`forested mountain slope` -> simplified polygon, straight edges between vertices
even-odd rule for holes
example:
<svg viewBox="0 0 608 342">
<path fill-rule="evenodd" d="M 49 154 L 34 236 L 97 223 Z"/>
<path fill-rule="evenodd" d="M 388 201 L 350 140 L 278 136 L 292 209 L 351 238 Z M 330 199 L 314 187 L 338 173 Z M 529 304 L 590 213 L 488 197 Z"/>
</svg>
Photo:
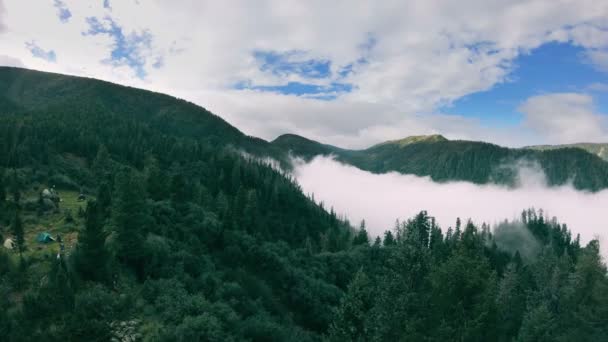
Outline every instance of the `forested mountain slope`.
<svg viewBox="0 0 608 342">
<path fill-rule="evenodd" d="M 267 144 L 247 137 L 219 118 L 191 104 L 166 96 L 97 81 L 2 67 L 0 71 L 0 170 L 0 233 L 3 242 L 10 237 L 16 245 L 12 253 L 0 252 L 0 335 L 11 340 L 92 340 L 106 340 L 117 331 L 111 325 L 135 320 L 140 335 L 169 340 L 199 331 L 210 339 L 220 341 L 295 336 L 305 341 L 327 330 L 333 311 L 356 266 L 344 264 L 342 273 L 332 269 L 334 254 L 351 246 L 352 228 L 345 222 L 307 198 L 293 180 L 268 165 L 243 156 L 232 147 L 246 150 Z M 55 238 L 62 235 L 65 251 L 57 243 L 39 244 L 35 237 L 45 231 Z M 62 200 L 54 203 L 44 195 L 43 189 L 55 187 Z M 94 202 L 76 202 L 79 191 Z"/>
<path fill-rule="evenodd" d="M 338 160 L 375 173 L 383 173 L 393 171 L 421 176 L 429 176 L 436 181 L 446 181 L 455 180 L 468 181 L 480 184 L 493 183 L 512 185 L 516 182 L 517 168 L 521 163 L 539 166 L 547 177 L 549 185 L 561 185 L 571 181 L 577 189 L 595 191 L 608 188 L 608 163 L 597 156 L 578 148 L 568 148 L 537 150 L 529 149 L 512 149 L 488 143 L 447 139 L 439 135 L 410 137 L 400 140 L 385 142 L 363 150 L 346 150 L 291 135 L 287 139 L 282 136 L 273 141 L 272 144 L 308 159 L 318 155 L 335 155 Z"/>
<path fill-rule="evenodd" d="M 608 143 L 575 143 L 577 144 L 554 145 L 539 145 L 524 147 L 528 149 L 543 150 L 549 150 L 569 148 L 579 148 L 596 155 L 604 160 L 608 161 Z"/>
<path fill-rule="evenodd" d="M 467 222 L 442 231 L 426 211 L 400 223 L 375 240 L 368 236 L 363 222 L 358 230 L 304 195 L 292 178 L 268 165 L 240 153 L 234 149 L 266 149 L 266 142 L 249 139 L 219 119 L 197 107 L 169 97 L 95 81 L 14 69 L 0 69 L 1 97 L 0 124 L 0 292 L 0 334 L 2 341 L 393 341 L 409 340 L 424 341 L 601 341 L 608 333 L 608 281 L 597 240 L 583 247 L 566 226 L 533 210 L 525 210 L 519 220 L 503 223 L 495 230 Z M 30 88 L 44 99 L 30 95 Z"/>
<path fill-rule="evenodd" d="M 163 94 L 119 85 L 99 80 L 49 73 L 17 68 L 0 67 L 0 112 L 26 112 L 34 119 L 51 119 L 49 115 L 70 116 L 76 125 L 81 120 L 97 119 L 88 115 L 90 113 L 104 113 L 103 121 L 95 122 L 102 127 L 112 125 L 111 120 L 134 120 L 146 128 L 154 129 L 168 135 L 193 138 L 211 146 L 222 146 L 231 145 L 255 154 L 279 157 L 272 147 L 264 140 L 247 136 L 217 116 L 203 108 L 192 103 Z"/>
</svg>

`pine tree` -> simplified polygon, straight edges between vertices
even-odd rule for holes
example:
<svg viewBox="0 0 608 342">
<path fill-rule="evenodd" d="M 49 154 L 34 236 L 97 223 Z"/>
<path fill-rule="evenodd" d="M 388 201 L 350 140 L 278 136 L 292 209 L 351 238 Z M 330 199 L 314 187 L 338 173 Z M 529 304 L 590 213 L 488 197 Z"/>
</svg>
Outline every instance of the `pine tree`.
<svg viewBox="0 0 608 342">
<path fill-rule="evenodd" d="M 496 299 L 499 322 L 498 320 L 499 334 L 508 340 L 512 340 L 516 335 L 520 327 L 523 314 L 525 310 L 526 302 L 525 292 L 523 287 L 522 280 L 518 273 L 516 263 L 508 264 L 508 266 L 499 284 Z"/>
<path fill-rule="evenodd" d="M 436 225 L 433 223 L 431 227 L 429 244 L 429 248 L 435 251 L 436 252 L 440 252 L 443 250 L 444 242 L 442 232 L 440 228 Z"/>
<path fill-rule="evenodd" d="M 14 237 L 16 245 L 21 256 L 25 248 L 25 243 L 23 223 L 22 222 L 19 209 L 16 209 L 13 220 L 11 226 L 12 233 Z"/>
<path fill-rule="evenodd" d="M 369 332 L 366 323 L 366 318 L 370 309 L 373 305 L 373 294 L 371 290 L 371 284 L 370 280 L 363 270 L 359 270 L 349 286 L 346 294 L 338 310 L 337 315 L 329 330 L 329 341 L 365 341 L 369 340 Z"/>
<path fill-rule="evenodd" d="M 112 200 L 111 187 L 108 181 L 103 181 L 100 185 L 97 191 L 97 199 L 96 203 L 99 209 L 103 216 L 108 216 L 111 210 Z"/>
<path fill-rule="evenodd" d="M 456 242 L 460 241 L 462 232 L 461 229 L 461 221 L 460 217 L 457 217 L 455 229 L 453 234 L 453 238 L 454 242 Z"/>
<path fill-rule="evenodd" d="M 257 195 L 255 190 L 250 190 L 248 195 L 247 204 L 245 205 L 243 217 L 244 221 L 245 229 L 249 232 L 253 232 L 257 231 L 258 219 L 258 204 Z"/>
<path fill-rule="evenodd" d="M 5 173 L 4 169 L 0 168 L 0 208 L 5 201 L 7 195 L 6 190 L 5 177 Z"/>
<path fill-rule="evenodd" d="M 421 248 L 428 248 L 429 244 L 430 234 L 431 221 L 426 211 L 422 211 L 416 215 L 414 219 L 408 221 L 406 225 L 405 236 L 407 241 L 412 245 Z"/>
<path fill-rule="evenodd" d="M 382 246 L 382 240 L 378 235 L 374 241 L 373 247 L 378 247 Z"/>
<path fill-rule="evenodd" d="M 546 342 L 555 341 L 554 333 L 556 326 L 555 318 L 547 304 L 541 303 L 540 305 L 531 308 L 528 313 L 526 313 L 519 332 L 518 341 L 523 342 Z"/>
<path fill-rule="evenodd" d="M 358 231 L 354 239 L 353 240 L 353 244 L 356 245 L 369 245 L 369 238 L 365 225 L 365 220 L 362 220 Z"/>
<path fill-rule="evenodd" d="M 185 203 L 190 200 L 190 195 L 187 183 L 185 177 L 178 171 L 173 176 L 171 180 L 171 199 L 174 206 L 179 206 Z"/>
<path fill-rule="evenodd" d="M 105 281 L 107 276 L 106 269 L 108 255 L 105 246 L 106 233 L 103 230 L 103 218 L 101 209 L 95 201 L 88 201 L 85 215 L 85 228 L 78 238 L 77 266 L 79 271 L 85 279 L 97 281 Z"/>
<path fill-rule="evenodd" d="M 102 178 L 106 177 L 107 174 L 111 173 L 112 165 L 112 161 L 109 153 L 105 145 L 100 145 L 96 156 L 94 162 L 93 160 L 92 169 L 97 177 Z"/>
<path fill-rule="evenodd" d="M 63 258 L 58 258 L 53 264 L 48 276 L 49 282 L 48 280 L 46 291 L 48 291 L 48 297 L 44 300 L 51 300 L 55 308 L 59 312 L 71 311 L 74 305 L 74 290 L 71 277 Z"/>
<path fill-rule="evenodd" d="M 158 164 L 158 160 L 152 156 L 147 157 L 145 163 L 146 187 L 149 195 L 152 200 L 158 201 L 168 196 L 168 185 L 166 180 L 167 178 L 160 168 Z"/>
<path fill-rule="evenodd" d="M 11 178 L 10 186 L 10 190 L 15 207 L 18 207 L 20 203 L 21 195 L 21 186 L 16 170 L 13 170 L 13 174 Z"/>
<path fill-rule="evenodd" d="M 145 200 L 145 189 L 141 177 L 133 171 L 123 171 L 117 176 L 116 183 L 115 195 L 113 199 L 113 219 L 117 232 L 117 256 L 121 261 L 135 270 L 139 276 L 143 276 L 144 234 L 145 228 L 150 222 L 147 207 Z"/>
<path fill-rule="evenodd" d="M 387 231 L 384 233 L 384 237 L 383 244 L 385 247 L 395 245 L 395 239 L 391 231 Z"/>
</svg>

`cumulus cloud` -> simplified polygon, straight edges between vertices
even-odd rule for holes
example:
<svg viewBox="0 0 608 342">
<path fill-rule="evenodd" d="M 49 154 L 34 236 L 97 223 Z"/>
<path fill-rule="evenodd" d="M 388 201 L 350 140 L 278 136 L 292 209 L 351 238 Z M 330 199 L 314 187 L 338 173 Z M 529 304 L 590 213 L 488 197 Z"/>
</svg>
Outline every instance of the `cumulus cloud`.
<svg viewBox="0 0 608 342">
<path fill-rule="evenodd" d="M 366 148 L 372 145 L 386 140 L 403 138 L 410 135 L 433 134 L 441 134 L 450 139 L 481 140 L 490 141 L 501 144 L 523 146 L 541 143 L 533 134 L 527 134 L 518 127 L 506 128 L 488 127 L 476 119 L 462 116 L 437 113 L 429 113 L 422 115 L 402 112 L 397 106 L 361 101 L 353 101 L 340 98 L 333 101 L 322 101 L 273 93 L 264 93 L 249 90 L 245 91 L 203 92 L 196 91 L 176 93 L 180 97 L 187 98 L 202 104 L 214 113 L 221 113 L 221 116 L 247 134 L 271 140 L 284 133 L 296 133 L 311 139 L 346 148 Z"/>
<path fill-rule="evenodd" d="M 20 67 L 22 67 L 24 66 L 22 62 L 19 59 L 4 55 L 0 55 L 0 66 Z"/>
<path fill-rule="evenodd" d="M 557 93 L 534 96 L 528 99 L 518 108 L 525 116 L 525 125 L 546 137 L 546 141 L 550 143 L 605 142 L 608 138 L 608 122 L 606 116 L 596 112 L 593 103 L 592 97 L 586 94 L 572 93 Z"/>
<path fill-rule="evenodd" d="M 323 141 L 348 147 L 357 147 L 410 134 L 441 133 L 453 138 L 490 138 L 496 142 L 513 142 L 523 137 L 517 130 L 495 134 L 478 122 L 458 115 L 442 116 L 437 109 L 464 96 L 489 89 L 508 80 L 517 57 L 548 42 L 570 42 L 593 52 L 604 47 L 608 2 L 591 0 L 567 1 L 495 1 L 469 0 L 464 3 L 445 0 L 418 2 L 308 2 L 265 0 L 254 3 L 233 1 L 199 1 L 147 2 L 121 1 L 92 3 L 73 0 L 60 1 L 72 14 L 67 22 L 58 21 L 54 2 L 41 3 L 34 13 L 25 1 L 9 0 L 5 2 L 11 15 L 5 18 L 12 33 L 0 41 L 1 52 L 22 59 L 26 67 L 99 78 L 181 96 L 211 109 L 248 133 L 270 139 L 281 133 L 291 132 L 316 137 L 327 137 Z M 123 44 L 123 58 L 115 49 L 120 46 L 119 32 L 81 35 L 92 28 L 85 18 L 111 18 L 127 43 L 130 34 L 148 32 L 152 38 L 143 40 L 145 49 L 131 49 L 129 44 Z M 61 63 L 49 64 L 26 54 L 22 44 L 32 39 L 61 53 Z M 280 94 L 288 82 L 299 82 L 318 93 L 305 98 Z M 279 68 L 267 65 L 268 57 L 278 57 Z M 121 63 L 108 63 L 108 56 L 120 58 Z M 453 124 L 462 129 L 454 133 Z M 321 126 L 318 117 L 326 121 Z"/>
<path fill-rule="evenodd" d="M 5 9 L 2 0 L 0 0 L 0 35 L 4 31 L 6 30 L 6 26 L 4 24 L 4 15 Z"/>
<path fill-rule="evenodd" d="M 184 0 L 169 2 L 99 1 L 92 3 L 74 0 L 41 2 L 34 12 L 25 1 L 5 0 L 9 15 L 4 18 L 11 31 L 0 40 L 0 52 L 20 59 L 30 68 L 98 78 L 184 97 L 214 111 L 247 133 L 269 139 L 288 131 L 346 147 L 363 147 L 383 140 L 400 138 L 409 134 L 442 133 L 450 138 L 485 139 L 508 145 L 538 143 L 533 141 L 519 142 L 530 137 L 518 129 L 496 130 L 461 115 L 446 115 L 438 112 L 447 104 L 472 93 L 488 90 L 500 83 L 507 82 L 517 57 L 548 42 L 569 42 L 592 52 L 606 48 L 608 2 L 591 0 L 568 1 L 489 1 L 471 0 L 455 3 L 449 0 L 418 2 L 310 2 L 266 0 L 253 3 L 234 1 L 198 1 Z M 61 58 L 61 62 L 50 64 L 29 54 L 23 44 L 32 40 L 54 49 Z M 281 94 L 291 81 L 314 93 L 298 97 Z M 85 35 L 93 28 L 87 18 L 97 18 L 107 31 Z M 72 14 L 65 22 L 57 20 L 57 3 Z"/>
<path fill-rule="evenodd" d="M 608 49 L 596 49 L 592 50 L 588 50 L 586 53 L 586 56 L 589 63 L 590 63 L 598 70 L 604 72 L 608 72 Z"/>
<path fill-rule="evenodd" d="M 544 175 L 529 168 L 522 174 L 523 182 L 518 188 L 511 188 L 495 185 L 480 185 L 464 182 L 436 183 L 429 178 L 395 173 L 373 174 L 350 166 L 344 165 L 328 157 L 317 157 L 309 163 L 298 163 L 294 173 L 298 182 L 306 193 L 313 194 L 317 201 L 323 201 L 327 207 L 333 207 L 337 212 L 346 215 L 352 223 L 364 219 L 371 234 L 378 235 L 393 227 L 395 219 L 407 219 L 424 209 L 435 217 L 444 230 L 453 225 L 458 217 L 464 220 L 470 218 L 477 223 L 499 224 L 502 220 L 519 218 L 521 211 L 530 207 L 541 208 L 549 215 L 557 217 L 560 222 L 566 223 L 574 235 L 580 233 L 582 242 L 586 243 L 592 239 L 599 238 L 602 244 L 603 256 L 608 256 L 607 228 L 605 219 L 605 210 L 608 206 L 608 190 L 595 193 L 580 192 L 570 186 L 548 187 L 543 183 Z"/>
</svg>

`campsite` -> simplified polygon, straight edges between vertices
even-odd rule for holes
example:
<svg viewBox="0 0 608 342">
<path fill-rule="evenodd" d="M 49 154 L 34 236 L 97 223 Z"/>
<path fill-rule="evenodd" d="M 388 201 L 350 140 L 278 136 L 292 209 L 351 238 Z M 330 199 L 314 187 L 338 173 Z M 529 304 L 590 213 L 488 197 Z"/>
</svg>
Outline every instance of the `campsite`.
<svg viewBox="0 0 608 342">
<path fill-rule="evenodd" d="M 77 200 L 80 194 L 78 191 L 74 191 L 59 189 L 57 193 L 60 199 L 58 211 L 49 211 L 39 216 L 35 211 L 23 211 L 23 218 L 26 248 L 24 254 L 30 262 L 38 267 L 40 272 L 47 272 L 50 265 L 50 261 L 56 257 L 60 250 L 60 244 L 56 241 L 56 237 L 60 235 L 67 252 L 65 253 L 69 253 L 71 249 L 76 243 L 78 236 L 78 232 L 82 227 L 84 223 L 83 218 L 78 215 L 80 208 L 84 209 L 87 203 Z M 24 195 L 24 202 L 34 202 L 42 192 L 30 188 Z M 9 255 L 17 260 L 20 256 L 14 247 Z M 8 239 L 14 240 L 10 235 L 3 236 L 3 244 Z M 71 219 L 66 219 L 67 216 L 71 216 Z M 48 260 L 48 265 L 43 261 Z M 45 264 L 45 268 L 40 266 Z M 6 245 L 4 249 L 8 249 Z"/>
</svg>

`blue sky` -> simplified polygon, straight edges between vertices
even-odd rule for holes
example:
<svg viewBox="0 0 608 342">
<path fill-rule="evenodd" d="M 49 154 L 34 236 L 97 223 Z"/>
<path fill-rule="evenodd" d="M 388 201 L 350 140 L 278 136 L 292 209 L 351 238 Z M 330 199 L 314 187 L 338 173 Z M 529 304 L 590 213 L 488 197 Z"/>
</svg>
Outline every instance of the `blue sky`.
<svg viewBox="0 0 608 342">
<path fill-rule="evenodd" d="M 491 124 L 516 125 L 521 121 L 523 115 L 516 110 L 524 100 L 531 96 L 552 93 L 565 93 L 576 92 L 591 93 L 598 111 L 604 113 L 608 113 L 608 89 L 604 91 L 597 91 L 593 89 L 592 84 L 608 84 L 608 74 L 597 70 L 594 66 L 587 62 L 584 55 L 584 49 L 568 43 L 560 43 L 552 42 L 543 45 L 524 54 L 514 60 L 514 69 L 506 82 L 497 84 L 489 90 L 467 95 L 451 104 L 441 108 L 442 112 L 457 114 L 482 120 Z"/>
<path fill-rule="evenodd" d="M 65 23 L 68 22 L 72 15 L 71 12 L 63 1 L 59 0 L 53 0 L 54 5 L 56 8 L 58 12 L 57 13 L 60 20 Z"/>
<path fill-rule="evenodd" d="M 134 70 L 137 77 L 141 79 L 145 78 L 147 74 L 145 67 L 146 61 L 145 57 L 141 53 L 141 48 L 149 48 L 153 38 L 149 31 L 144 31 L 140 33 L 134 32 L 127 35 L 123 32 L 123 28 L 119 25 L 108 15 L 101 19 L 97 17 L 89 17 L 85 19 L 89 28 L 81 34 L 85 35 L 108 35 L 113 41 L 112 48 L 110 52 L 110 56 L 102 60 L 103 63 L 115 65 L 125 65 Z M 151 67 L 160 68 L 163 62 L 162 57 L 157 56 Z M 107 3 L 104 2 L 104 8 Z"/>
<path fill-rule="evenodd" d="M 0 0 L 0 64 L 96 78 L 171 94 L 204 106 L 246 133 L 269 140 L 288 132 L 348 148 L 358 148 L 410 135 L 442 134 L 451 139 L 483 140 L 509 146 L 586 141 L 608 141 L 608 1 L 586 0 L 487 1 L 469 0 L 434 0 L 390 3 L 364 0 L 325 3 L 305 2 L 294 6 L 283 0 L 261 0 L 255 4 L 246 1 L 176 0 L 171 2 L 126 0 L 114 1 L 47 0 L 38 2 L 35 12 L 25 0 Z"/>
</svg>

